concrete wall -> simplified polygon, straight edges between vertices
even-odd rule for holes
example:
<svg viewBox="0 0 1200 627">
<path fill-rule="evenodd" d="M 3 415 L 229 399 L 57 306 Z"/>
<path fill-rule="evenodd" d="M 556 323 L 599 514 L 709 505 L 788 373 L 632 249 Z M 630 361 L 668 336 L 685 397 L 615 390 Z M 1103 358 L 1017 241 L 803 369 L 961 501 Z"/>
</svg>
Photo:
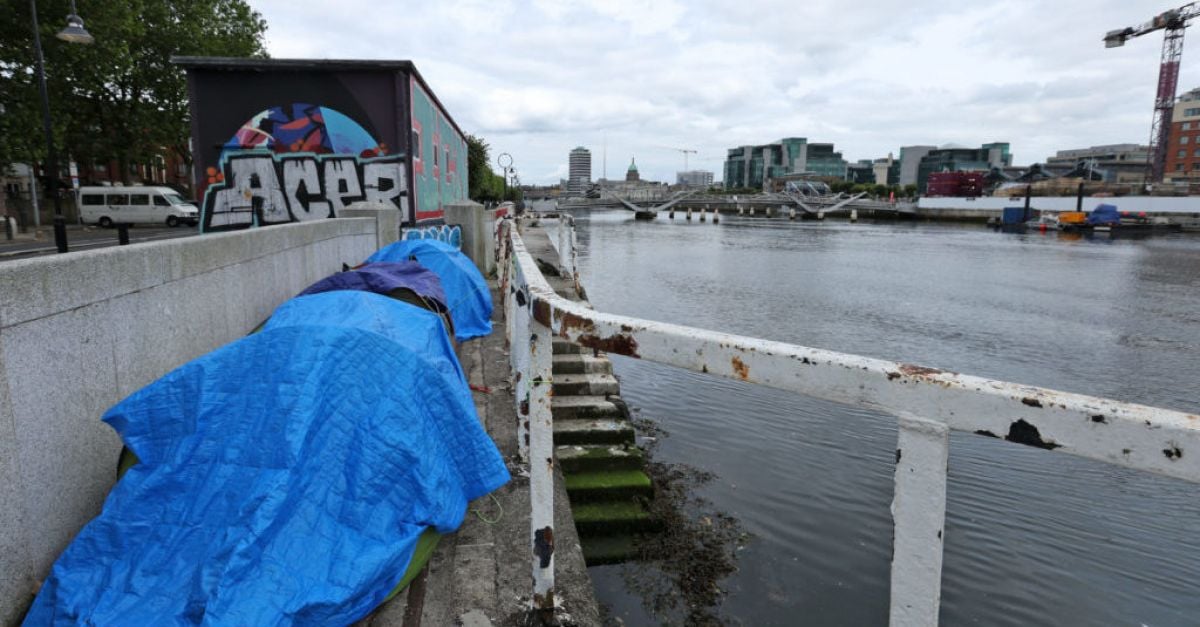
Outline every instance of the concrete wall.
<svg viewBox="0 0 1200 627">
<path fill-rule="evenodd" d="M 243 336 L 272 312 L 276 306 L 316 280 L 363 260 L 379 246 L 375 218 L 321 220 L 0 263 L 0 625 L 16 622 L 55 559 L 80 528 L 98 513 L 114 479 L 121 442 L 99 416 L 116 402 L 187 361 Z"/>
<path fill-rule="evenodd" d="M 465 201 L 444 206 L 446 224 L 459 226 L 462 230 L 462 242 L 461 249 L 476 265 L 485 277 L 492 276 L 496 269 L 495 248 L 496 250 L 495 234 L 497 215 L 497 209 L 485 209 L 483 205 L 472 201 Z"/>
</svg>

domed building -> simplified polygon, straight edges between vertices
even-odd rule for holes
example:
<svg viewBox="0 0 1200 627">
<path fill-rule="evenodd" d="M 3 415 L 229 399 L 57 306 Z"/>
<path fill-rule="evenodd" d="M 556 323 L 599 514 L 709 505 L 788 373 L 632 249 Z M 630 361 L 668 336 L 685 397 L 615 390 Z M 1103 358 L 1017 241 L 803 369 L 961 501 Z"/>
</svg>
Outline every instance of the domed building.
<svg viewBox="0 0 1200 627">
<path fill-rule="evenodd" d="M 631 163 L 627 171 L 625 181 L 630 182 L 640 181 L 639 173 L 634 158 L 631 158 Z"/>
</svg>

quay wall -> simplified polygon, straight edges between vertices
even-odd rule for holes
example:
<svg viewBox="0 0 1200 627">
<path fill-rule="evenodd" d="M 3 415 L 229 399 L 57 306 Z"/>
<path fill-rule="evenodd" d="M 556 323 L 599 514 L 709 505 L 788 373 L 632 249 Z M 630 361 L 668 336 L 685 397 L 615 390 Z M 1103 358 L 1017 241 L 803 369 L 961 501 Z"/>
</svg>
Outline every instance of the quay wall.
<svg viewBox="0 0 1200 627">
<path fill-rule="evenodd" d="M 972 198 L 948 197 L 920 198 L 917 209 L 919 215 L 923 217 L 950 219 L 983 219 L 1000 216 L 1004 207 L 1024 207 L 1023 197 L 986 197 Z M 1090 211 L 1100 204 L 1112 204 L 1122 211 L 1133 211 L 1171 218 L 1176 221 L 1187 221 L 1200 219 L 1200 197 L 1125 196 L 1121 197 L 1102 197 L 1084 196 L 1082 206 L 1085 211 Z M 1060 212 L 1076 210 L 1076 197 L 1041 197 L 1035 196 L 1030 199 L 1030 209 Z"/>
<path fill-rule="evenodd" d="M 110 406 L 179 365 L 245 335 L 282 303 L 316 280 L 362 261 L 381 245 L 398 238 L 398 212 L 354 211 L 367 217 L 321 220 L 25 259 L 0 264 L 0 626 L 16 623 L 56 558 L 83 525 L 98 513 L 115 479 L 121 441 L 99 418 Z"/>
</svg>

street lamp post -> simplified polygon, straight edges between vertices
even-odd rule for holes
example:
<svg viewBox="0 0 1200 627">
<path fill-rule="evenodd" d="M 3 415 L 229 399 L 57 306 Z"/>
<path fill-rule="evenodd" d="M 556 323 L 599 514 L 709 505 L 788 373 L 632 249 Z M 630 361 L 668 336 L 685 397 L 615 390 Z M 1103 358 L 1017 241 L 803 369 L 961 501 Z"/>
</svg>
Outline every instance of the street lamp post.
<svg viewBox="0 0 1200 627">
<path fill-rule="evenodd" d="M 65 219 L 62 213 L 61 200 L 57 192 L 58 176 L 57 153 L 54 144 L 42 48 L 38 23 L 36 0 L 30 0 L 35 49 L 36 67 L 39 83 L 44 130 L 47 146 L 46 169 L 47 180 L 46 184 L 47 194 L 53 198 L 55 211 L 54 220 L 54 230 L 56 246 L 59 253 L 68 252 L 68 248 L 65 225 Z M 71 0 L 71 13 L 67 18 L 67 26 L 56 35 L 58 39 L 72 43 L 89 44 L 95 40 L 86 30 L 82 21 L 76 13 L 75 2 Z"/>
<path fill-rule="evenodd" d="M 513 162 L 512 156 L 508 153 L 501 153 L 497 158 L 497 162 L 503 170 L 504 182 L 504 196 L 501 201 L 507 200 L 508 182 L 508 175 Z"/>
</svg>

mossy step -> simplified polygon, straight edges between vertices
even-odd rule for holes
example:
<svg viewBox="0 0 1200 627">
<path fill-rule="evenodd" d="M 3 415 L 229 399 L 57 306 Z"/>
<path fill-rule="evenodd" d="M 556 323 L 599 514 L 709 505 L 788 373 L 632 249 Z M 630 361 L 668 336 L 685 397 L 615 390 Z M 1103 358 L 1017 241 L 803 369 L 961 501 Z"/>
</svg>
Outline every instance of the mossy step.
<svg viewBox="0 0 1200 627">
<path fill-rule="evenodd" d="M 620 534 L 622 535 L 600 536 L 581 538 L 581 545 L 586 565 L 591 566 L 622 563 L 635 558 L 637 554 L 635 541 L 632 535 Z"/>
<path fill-rule="evenodd" d="M 607 419 L 559 419 L 556 414 L 553 424 L 553 431 L 554 443 L 559 446 L 576 445 L 620 445 L 625 444 L 632 445 L 635 441 L 635 431 L 628 421 Z"/>
<path fill-rule="evenodd" d="M 638 470 L 643 468 L 644 460 L 642 451 L 636 447 L 619 445 L 569 445 L 556 447 L 555 452 L 559 465 L 565 473 L 575 473 L 610 470 Z"/>
<path fill-rule="evenodd" d="M 612 395 L 580 395 L 576 396 L 552 396 L 552 410 L 555 420 L 580 419 L 596 419 L 607 418 L 617 420 L 627 418 L 620 398 Z"/>
<path fill-rule="evenodd" d="M 661 529 L 661 523 L 653 517 L 640 502 L 629 500 L 621 501 L 604 501 L 592 503 L 584 503 L 573 505 L 572 510 L 575 525 L 581 537 L 602 536 L 617 533 L 651 531 Z"/>
<path fill-rule="evenodd" d="M 572 504 L 641 497 L 653 497 L 653 489 L 649 478 L 642 470 L 615 470 L 565 474 L 566 489 Z"/>
<path fill-rule="evenodd" d="M 588 354 L 559 354 L 553 356 L 552 367 L 555 375 L 592 373 L 607 374 L 612 374 L 612 362 L 605 357 L 598 357 Z"/>
<path fill-rule="evenodd" d="M 619 384 L 615 377 L 610 374 L 569 374 L 559 375 L 553 376 L 553 392 L 555 396 L 590 395 L 598 395 L 619 394 L 620 389 Z"/>
</svg>

